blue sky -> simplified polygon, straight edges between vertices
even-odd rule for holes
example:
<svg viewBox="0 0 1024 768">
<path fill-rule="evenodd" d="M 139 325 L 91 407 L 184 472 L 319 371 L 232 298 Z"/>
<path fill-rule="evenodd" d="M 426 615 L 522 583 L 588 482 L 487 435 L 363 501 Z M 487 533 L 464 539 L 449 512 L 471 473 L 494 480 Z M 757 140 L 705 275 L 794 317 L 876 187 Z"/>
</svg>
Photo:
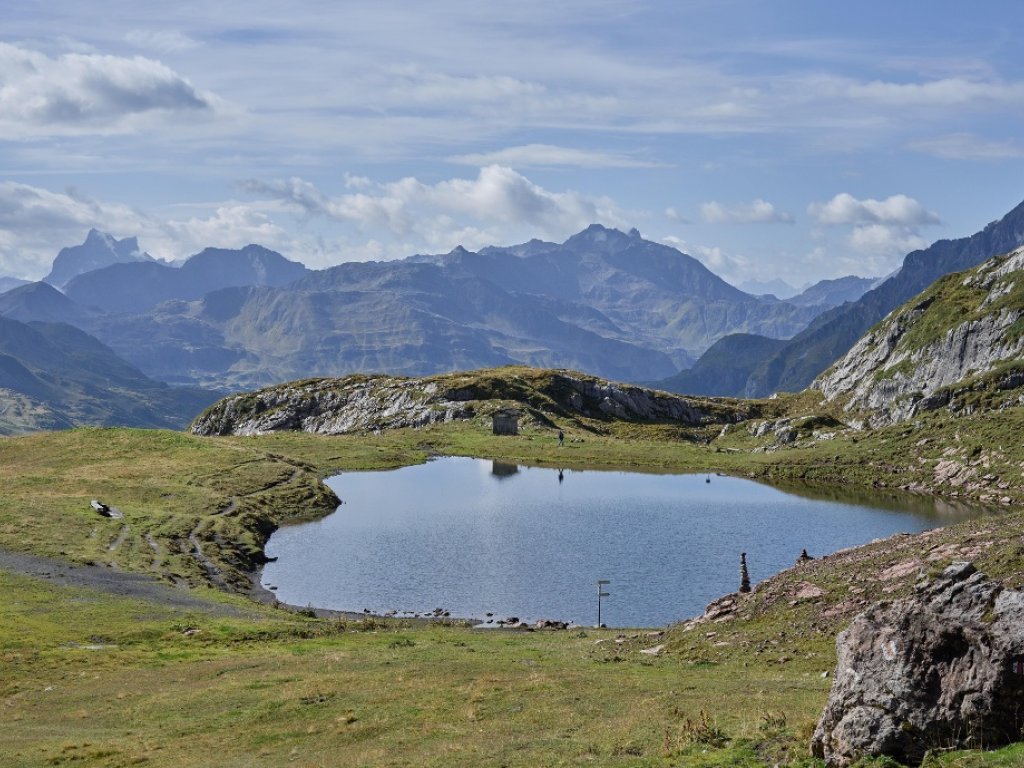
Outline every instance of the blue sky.
<svg viewBox="0 0 1024 768">
<path fill-rule="evenodd" d="M 885 275 L 913 248 L 974 232 L 1024 199 L 1024 63 L 1015 34 L 1024 21 L 1024 6 L 1016 2 L 796 2 L 532 0 L 498 4 L 456 0 L 360 3 L 180 2 L 176 4 L 7 0 L 0 32 L 0 274 L 40 278 L 60 247 L 81 241 L 90 227 L 139 238 L 142 247 L 160 258 L 182 258 L 206 246 L 235 247 L 256 241 L 314 267 L 540 238 L 558 241 L 596 221 L 677 246 L 733 282 L 780 277 L 795 285 L 846 274 Z"/>
</svg>

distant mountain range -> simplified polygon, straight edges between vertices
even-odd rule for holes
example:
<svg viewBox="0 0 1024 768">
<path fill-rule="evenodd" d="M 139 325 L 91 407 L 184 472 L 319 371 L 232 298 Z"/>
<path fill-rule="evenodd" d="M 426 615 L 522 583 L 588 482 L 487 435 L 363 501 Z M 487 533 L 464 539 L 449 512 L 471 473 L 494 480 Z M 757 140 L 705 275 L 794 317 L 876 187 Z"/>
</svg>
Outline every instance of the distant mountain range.
<svg viewBox="0 0 1024 768">
<path fill-rule="evenodd" d="M 757 296 L 772 296 L 784 300 L 794 296 L 801 292 L 799 288 L 794 287 L 778 277 L 773 279 L 764 281 L 751 279 L 745 280 L 735 283 L 736 287 L 745 292 Z"/>
<path fill-rule="evenodd" d="M 177 267 L 141 257 L 136 242 L 91 232 L 83 245 L 61 251 L 63 294 L 35 283 L 0 295 L 0 314 L 19 319 L 69 322 L 89 332 L 148 375 L 166 382 L 224 388 L 250 388 L 298 378 L 368 372 L 414 375 L 516 363 L 574 368 L 626 381 L 659 379 L 676 372 L 724 335 L 740 332 L 787 339 L 865 282 L 856 277 L 813 287 L 791 301 L 751 296 L 722 281 L 699 262 L 673 248 L 645 240 L 634 230 L 629 233 L 594 225 L 560 244 L 538 241 L 472 253 L 459 247 L 447 254 L 416 256 L 394 262 L 348 263 L 317 272 L 255 244 L 239 250 L 207 249 Z"/>
<path fill-rule="evenodd" d="M 218 393 L 191 388 L 176 388 L 150 379 L 115 355 L 111 350 L 83 331 L 63 323 L 24 323 L 0 316 L 0 434 L 11 434 L 41 429 L 65 428 L 82 424 L 182 428 L 200 411 L 218 397 Z"/>
<path fill-rule="evenodd" d="M 751 397 L 762 397 L 776 391 L 800 391 L 810 385 L 814 378 L 850 349 L 868 330 L 890 312 L 946 274 L 971 268 L 992 257 L 1011 251 L 1024 243 L 1024 202 L 971 237 L 938 241 L 928 248 L 910 253 L 898 271 L 856 300 L 824 312 L 781 347 L 767 342 L 755 344 L 749 339 L 743 341 L 745 353 L 740 360 L 731 359 L 719 350 L 709 349 L 693 368 L 694 376 L 673 376 L 656 383 L 672 391 L 683 392 L 681 386 L 698 388 L 685 390 L 689 394 L 709 394 L 712 386 L 716 388 L 716 394 Z M 718 382 L 728 379 L 735 387 L 721 392 Z"/>
<path fill-rule="evenodd" d="M 835 307 L 858 299 L 866 292 L 881 282 L 877 279 L 852 276 L 848 276 L 835 279 L 823 280 L 810 286 L 798 294 L 791 297 L 786 301 L 797 306 L 816 307 Z"/>
<path fill-rule="evenodd" d="M 173 300 L 190 301 L 200 299 L 207 294 L 224 288 L 244 286 L 281 286 L 305 276 L 310 271 L 302 264 L 288 260 L 279 254 L 257 245 L 251 245 L 239 250 L 209 248 L 191 257 L 179 267 L 151 261 L 118 263 L 77 275 L 68 282 L 64 291 L 69 298 L 84 306 L 96 306 L 108 314 L 143 313 L 166 301 Z"/>
<path fill-rule="evenodd" d="M 887 313 L 946 273 L 967 268 L 1024 243 L 1024 203 L 973 237 L 940 242 L 908 255 L 899 271 L 883 281 L 852 277 L 821 282 L 788 299 L 749 295 L 723 281 L 690 256 L 640 236 L 594 225 L 560 244 L 535 240 L 515 246 L 415 256 L 394 262 L 346 263 L 317 272 L 256 244 L 238 250 L 206 249 L 176 266 L 156 261 L 141 251 L 133 237 L 122 241 L 92 230 L 83 245 L 62 249 L 46 282 L 15 285 L 0 296 L 0 433 L 87 423 L 181 426 L 217 396 L 207 389 L 244 389 L 311 377 L 380 372 L 397 375 L 421 375 L 510 364 L 578 369 L 618 381 L 654 381 L 664 388 L 689 394 L 762 396 L 776 390 L 802 390 Z"/>
</svg>

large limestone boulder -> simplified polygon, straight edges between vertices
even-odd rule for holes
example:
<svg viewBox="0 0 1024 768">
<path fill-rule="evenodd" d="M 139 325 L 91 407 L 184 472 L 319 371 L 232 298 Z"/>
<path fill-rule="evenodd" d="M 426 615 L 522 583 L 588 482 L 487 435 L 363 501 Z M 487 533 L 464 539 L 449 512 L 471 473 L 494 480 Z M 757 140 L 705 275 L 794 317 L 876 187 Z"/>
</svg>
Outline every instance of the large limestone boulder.
<svg viewBox="0 0 1024 768">
<path fill-rule="evenodd" d="M 918 587 L 915 595 L 899 601 L 879 604 L 862 613 L 837 639 L 838 663 L 828 702 L 812 739 L 811 752 L 831 766 L 848 766 L 860 757 L 885 755 L 916 766 L 929 749 L 956 747 L 991 747 L 1022 739 L 1024 720 L 1024 593 L 1004 589 L 967 563 L 954 563 L 938 579 Z"/>
</svg>

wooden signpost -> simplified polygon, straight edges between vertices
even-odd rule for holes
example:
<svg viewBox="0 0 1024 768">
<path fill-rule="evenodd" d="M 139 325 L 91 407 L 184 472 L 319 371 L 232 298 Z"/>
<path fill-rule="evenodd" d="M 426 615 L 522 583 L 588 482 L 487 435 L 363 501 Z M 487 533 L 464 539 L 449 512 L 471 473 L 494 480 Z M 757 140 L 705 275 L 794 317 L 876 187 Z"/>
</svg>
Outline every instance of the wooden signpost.
<svg viewBox="0 0 1024 768">
<path fill-rule="evenodd" d="M 598 598 L 597 621 L 597 626 L 598 628 L 602 626 L 601 618 L 602 598 L 610 596 L 610 593 L 603 591 L 604 586 L 610 584 L 610 580 L 598 580 L 597 583 Z"/>
</svg>

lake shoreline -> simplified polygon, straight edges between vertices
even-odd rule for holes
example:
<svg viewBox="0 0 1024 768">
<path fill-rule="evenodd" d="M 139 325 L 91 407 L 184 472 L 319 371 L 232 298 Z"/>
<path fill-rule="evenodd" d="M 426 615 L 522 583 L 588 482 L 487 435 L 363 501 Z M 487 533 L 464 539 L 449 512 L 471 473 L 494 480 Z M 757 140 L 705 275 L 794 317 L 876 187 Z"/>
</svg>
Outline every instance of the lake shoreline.
<svg viewBox="0 0 1024 768">
<path fill-rule="evenodd" d="M 445 619 L 481 624 L 516 615 L 532 622 L 550 619 L 587 627 L 596 623 L 592 579 L 612 578 L 615 597 L 605 603 L 604 623 L 630 628 L 664 627 L 700 614 L 708 603 L 734 590 L 740 551 L 747 551 L 751 577 L 760 583 L 790 567 L 804 549 L 819 557 L 903 532 L 922 532 L 956 522 L 923 498 L 904 496 L 900 505 L 887 493 L 871 507 L 861 498 L 848 502 L 813 491 L 795 497 L 792 488 L 719 472 L 634 473 L 627 470 L 567 470 L 540 465 L 450 455 L 399 469 L 386 480 L 378 471 L 337 474 L 334 489 L 346 502 L 339 515 L 275 530 L 278 546 L 267 548 L 274 557 L 252 574 L 253 599 L 353 621 L 365 616 L 427 622 Z M 619 498 L 608 487 L 629 485 L 633 485 Z M 420 612 L 392 610 L 420 605 Z M 592 529 L 599 531 L 596 540 L 586 539 Z"/>
</svg>

